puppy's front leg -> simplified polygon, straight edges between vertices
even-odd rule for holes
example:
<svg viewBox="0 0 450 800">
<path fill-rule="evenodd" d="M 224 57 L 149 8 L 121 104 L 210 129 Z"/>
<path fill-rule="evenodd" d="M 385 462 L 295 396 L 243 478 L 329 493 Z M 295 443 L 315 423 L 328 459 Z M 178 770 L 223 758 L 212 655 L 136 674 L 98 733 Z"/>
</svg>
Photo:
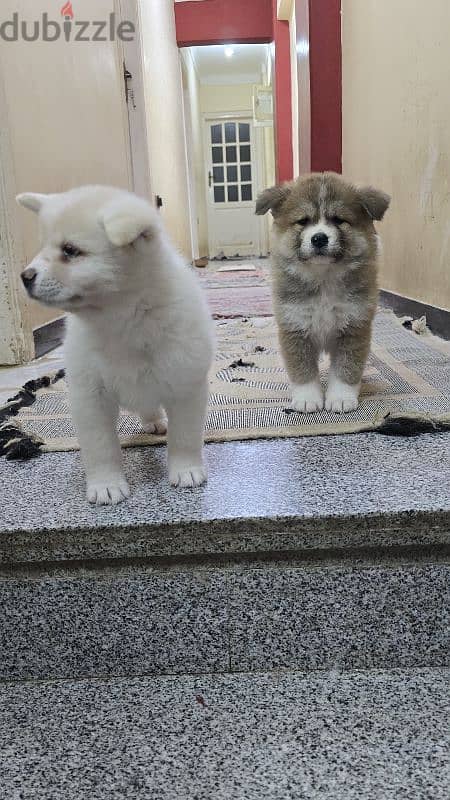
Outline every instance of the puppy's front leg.
<svg viewBox="0 0 450 800">
<path fill-rule="evenodd" d="M 359 392 L 363 373 L 370 349 L 370 337 L 371 333 L 370 328 L 366 331 L 356 330 L 348 331 L 337 338 L 330 351 L 331 363 L 325 404 L 327 410 L 339 413 L 355 410 L 358 406 Z"/>
<path fill-rule="evenodd" d="M 129 496 L 130 492 L 128 484 L 123 473 L 121 450 L 116 428 L 119 408 L 116 400 L 101 385 L 95 384 L 81 385 L 79 378 L 76 384 L 69 381 L 71 407 L 86 474 L 87 490 L 87 498 L 90 503 L 101 505 L 115 505 Z"/>
<path fill-rule="evenodd" d="M 319 352 L 315 343 L 306 335 L 299 331 L 287 331 L 280 326 L 279 331 L 280 344 L 286 367 L 292 386 L 292 405 L 295 410 L 304 413 L 316 412 L 323 408 L 323 394 L 319 376 L 318 366 Z"/>
<path fill-rule="evenodd" d="M 206 383 L 193 389 L 190 395 L 178 398 L 167 404 L 168 420 L 168 462 L 170 483 L 174 486 L 183 487 L 192 487 L 202 485 L 207 479 L 207 470 L 203 463 L 202 455 L 205 419 L 208 394 L 208 387 Z"/>
</svg>

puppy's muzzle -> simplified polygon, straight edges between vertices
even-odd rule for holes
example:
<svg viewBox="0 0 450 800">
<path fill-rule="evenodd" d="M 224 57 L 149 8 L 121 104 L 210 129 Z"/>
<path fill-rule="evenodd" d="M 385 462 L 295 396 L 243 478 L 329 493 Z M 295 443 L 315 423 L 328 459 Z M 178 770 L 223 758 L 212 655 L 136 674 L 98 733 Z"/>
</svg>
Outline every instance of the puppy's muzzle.
<svg viewBox="0 0 450 800">
<path fill-rule="evenodd" d="M 21 278 L 25 288 L 29 294 L 35 281 L 37 276 L 37 271 L 33 268 L 29 267 L 21 273 Z"/>
<path fill-rule="evenodd" d="M 319 233 L 314 234 L 311 239 L 311 243 L 316 251 L 320 252 L 326 248 L 328 244 L 329 240 L 327 234 L 321 232 L 317 232 Z"/>
</svg>

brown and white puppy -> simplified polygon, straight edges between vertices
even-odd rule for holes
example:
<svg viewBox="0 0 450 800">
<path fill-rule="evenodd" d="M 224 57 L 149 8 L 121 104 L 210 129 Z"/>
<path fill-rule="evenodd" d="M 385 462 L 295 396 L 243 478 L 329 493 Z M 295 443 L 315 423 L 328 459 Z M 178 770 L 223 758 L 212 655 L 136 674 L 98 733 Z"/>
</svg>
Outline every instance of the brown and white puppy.
<svg viewBox="0 0 450 800">
<path fill-rule="evenodd" d="M 356 409 L 363 370 L 370 350 L 371 326 L 377 303 L 377 264 L 378 239 L 373 222 L 382 219 L 391 201 L 385 193 L 371 187 L 357 188 L 334 173 L 319 173 L 302 177 L 292 182 L 269 188 L 261 193 L 257 200 L 256 213 L 261 215 L 270 210 L 274 218 L 272 256 L 274 305 L 283 356 L 292 385 L 292 405 L 299 412 L 316 412 L 324 407 L 324 399 L 319 376 L 318 363 L 321 352 L 330 353 L 331 363 L 324 408 L 334 412 L 344 412 Z"/>
</svg>

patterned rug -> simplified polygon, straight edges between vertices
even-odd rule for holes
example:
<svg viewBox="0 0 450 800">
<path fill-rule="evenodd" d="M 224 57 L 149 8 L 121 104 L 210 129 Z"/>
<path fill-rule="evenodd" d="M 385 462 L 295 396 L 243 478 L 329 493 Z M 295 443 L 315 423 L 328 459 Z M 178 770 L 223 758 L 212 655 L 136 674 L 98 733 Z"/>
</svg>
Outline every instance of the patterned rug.
<svg viewBox="0 0 450 800">
<path fill-rule="evenodd" d="M 360 404 L 356 411 L 341 415 L 325 411 L 312 414 L 301 414 L 291 410 L 289 385 L 278 350 L 276 326 L 272 317 L 217 322 L 218 350 L 210 376 L 210 398 L 206 429 L 206 442 L 347 433 L 369 430 L 405 435 L 431 430 L 444 430 L 450 428 L 450 344 L 428 334 L 420 336 L 403 328 L 391 311 L 380 310 L 375 319 L 372 351 L 364 376 Z M 0 435 L 6 458 L 27 458 L 43 452 L 73 450 L 78 448 L 68 406 L 67 388 L 64 378 L 59 374 L 28 385 L 0 413 L 4 421 Z M 153 445 L 165 442 L 165 437 L 143 434 L 138 418 L 122 412 L 119 423 L 119 436 L 124 446 Z M 326 379 L 327 364 L 324 360 L 321 371 L 322 379 Z"/>
</svg>

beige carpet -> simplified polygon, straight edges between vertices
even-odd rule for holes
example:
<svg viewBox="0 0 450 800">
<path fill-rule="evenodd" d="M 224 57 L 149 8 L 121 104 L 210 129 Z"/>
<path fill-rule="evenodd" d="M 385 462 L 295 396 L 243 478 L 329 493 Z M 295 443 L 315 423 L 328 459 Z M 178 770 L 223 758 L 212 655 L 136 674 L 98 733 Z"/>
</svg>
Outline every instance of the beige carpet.
<svg viewBox="0 0 450 800">
<path fill-rule="evenodd" d="M 380 311 L 375 320 L 372 352 L 365 372 L 359 409 L 343 415 L 324 411 L 312 414 L 301 414 L 291 410 L 289 385 L 278 351 L 276 327 L 273 318 L 255 318 L 251 320 L 228 320 L 217 323 L 218 351 L 210 376 L 210 399 L 206 430 L 206 441 L 213 442 L 235 440 L 345 433 L 376 429 L 386 417 L 406 416 L 414 419 L 424 417 L 436 421 L 450 421 L 450 345 L 428 334 L 420 336 L 403 328 L 390 311 Z M 35 400 L 10 420 L 13 425 L 19 425 L 25 435 L 34 437 L 43 452 L 73 450 L 78 447 L 70 416 L 65 380 L 61 379 L 53 385 L 37 391 Z M 120 416 L 119 435 L 124 446 L 152 445 L 164 442 L 165 438 L 142 433 L 138 419 L 124 412 Z M 322 377 L 326 381 L 327 364 L 323 362 Z"/>
</svg>

